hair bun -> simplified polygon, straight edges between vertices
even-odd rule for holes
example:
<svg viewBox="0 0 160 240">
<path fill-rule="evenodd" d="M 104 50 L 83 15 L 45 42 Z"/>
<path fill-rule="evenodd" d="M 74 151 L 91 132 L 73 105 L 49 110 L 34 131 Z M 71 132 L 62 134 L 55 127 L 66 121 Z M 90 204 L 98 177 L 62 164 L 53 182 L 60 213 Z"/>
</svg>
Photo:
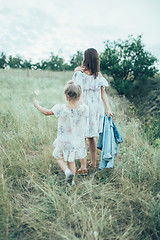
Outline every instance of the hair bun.
<svg viewBox="0 0 160 240">
<path fill-rule="evenodd" d="M 81 86 L 79 85 L 75 85 L 74 81 L 71 80 L 67 82 L 67 84 L 64 89 L 64 93 L 67 95 L 68 95 L 70 100 L 76 100 L 74 99 L 79 98 L 82 92 Z"/>
<path fill-rule="evenodd" d="M 66 83 L 69 84 L 74 84 L 74 81 L 70 80 Z"/>
</svg>

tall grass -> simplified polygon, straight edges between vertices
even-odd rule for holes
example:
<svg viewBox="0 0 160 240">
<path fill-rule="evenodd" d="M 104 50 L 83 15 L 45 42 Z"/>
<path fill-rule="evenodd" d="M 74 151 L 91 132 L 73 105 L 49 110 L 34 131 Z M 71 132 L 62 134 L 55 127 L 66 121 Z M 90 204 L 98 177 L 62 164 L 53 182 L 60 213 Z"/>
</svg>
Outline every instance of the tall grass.
<svg viewBox="0 0 160 240">
<path fill-rule="evenodd" d="M 76 185 L 72 187 L 64 185 L 64 176 L 62 172 L 58 167 L 55 160 L 52 156 L 52 143 L 56 135 L 57 121 L 54 116 L 46 117 L 42 115 L 33 108 L 33 101 L 35 97 L 34 90 L 39 88 L 40 94 L 38 98 L 41 104 L 49 108 L 55 104 L 64 102 L 63 89 L 64 85 L 72 76 L 72 72 L 59 73 L 55 72 L 32 71 L 28 72 L 22 71 L 0 70 L 0 77 L 1 90 L 0 97 L 0 154 L 1 158 L 0 165 L 0 240 L 29 239 L 53 239 L 58 240 L 69 239 L 83 239 L 90 240 L 94 239 L 105 240 L 119 239 L 123 240 L 144 240 L 159 239 L 160 220 L 159 163 L 160 150 L 155 148 L 149 144 L 148 140 L 141 127 L 141 124 L 132 111 L 132 107 L 128 101 L 124 98 L 120 98 L 113 89 L 109 89 L 109 100 L 115 116 L 116 124 L 121 134 L 124 139 L 124 143 L 120 145 L 118 156 L 115 158 L 114 169 L 108 169 L 101 171 L 93 171 L 89 168 L 89 173 L 87 177 L 82 177 L 76 176 Z M 93 234 L 98 232 L 98 238 Z M 77 161 L 77 168 L 80 162 Z"/>
</svg>

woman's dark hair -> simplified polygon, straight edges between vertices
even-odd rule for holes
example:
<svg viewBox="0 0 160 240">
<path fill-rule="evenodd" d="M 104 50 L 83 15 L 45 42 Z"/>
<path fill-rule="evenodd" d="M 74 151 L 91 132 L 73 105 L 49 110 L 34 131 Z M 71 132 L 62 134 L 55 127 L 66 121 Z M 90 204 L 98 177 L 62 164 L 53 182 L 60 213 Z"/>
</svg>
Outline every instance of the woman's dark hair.
<svg viewBox="0 0 160 240">
<path fill-rule="evenodd" d="M 100 62 L 97 50 L 93 48 L 88 48 L 90 49 L 85 50 L 84 55 L 83 66 L 85 67 L 85 71 L 88 70 L 92 71 L 91 72 L 91 74 L 92 76 L 93 74 L 95 79 L 97 77 L 99 72 L 100 72 Z"/>
</svg>

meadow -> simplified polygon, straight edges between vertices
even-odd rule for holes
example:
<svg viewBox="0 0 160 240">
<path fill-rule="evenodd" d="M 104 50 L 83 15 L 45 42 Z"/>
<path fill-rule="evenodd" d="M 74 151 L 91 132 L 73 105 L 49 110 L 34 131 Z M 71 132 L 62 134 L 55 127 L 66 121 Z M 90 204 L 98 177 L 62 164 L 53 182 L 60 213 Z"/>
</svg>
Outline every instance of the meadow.
<svg viewBox="0 0 160 240">
<path fill-rule="evenodd" d="M 66 82 L 71 79 L 73 72 L 32 71 L 19 70 L 0 70 L 0 152 L 0 240 L 7 240 L 64 240 L 74 240 L 78 239 L 85 240 L 160 240 L 160 205 L 159 178 L 160 166 L 159 162 L 160 156 L 160 150 L 159 146 L 150 145 L 147 137 L 144 132 L 140 121 L 135 114 L 131 103 L 123 97 L 118 96 L 115 90 L 110 87 L 107 89 L 109 100 L 114 116 L 116 125 L 124 141 L 119 147 L 119 152 L 115 159 L 114 168 L 94 171 L 89 168 L 89 173 L 86 177 L 76 176 L 76 185 L 73 187 L 64 185 L 64 175 L 57 165 L 56 161 L 52 156 L 53 149 L 52 144 L 56 136 L 57 126 L 57 119 L 53 116 L 46 117 L 38 112 L 33 106 L 33 102 L 36 97 L 42 105 L 49 108 L 55 104 L 64 102 L 63 88 Z M 97 167 L 99 165 L 100 151 L 98 151 Z M 37 97 L 34 92 L 37 88 L 40 92 Z M 76 161 L 77 167 L 80 161 Z"/>
</svg>

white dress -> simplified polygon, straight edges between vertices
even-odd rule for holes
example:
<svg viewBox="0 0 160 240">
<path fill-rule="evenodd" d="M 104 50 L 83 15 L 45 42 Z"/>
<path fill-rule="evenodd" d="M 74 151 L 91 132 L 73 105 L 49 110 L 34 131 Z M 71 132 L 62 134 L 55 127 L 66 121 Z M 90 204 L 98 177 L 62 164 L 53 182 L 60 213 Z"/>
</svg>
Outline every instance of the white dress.
<svg viewBox="0 0 160 240">
<path fill-rule="evenodd" d="M 83 72 L 79 71 L 75 71 L 75 72 L 72 79 L 75 83 L 76 85 L 80 85 L 82 87 L 83 91 L 83 103 L 87 105 L 89 108 L 89 133 L 86 137 L 92 137 L 99 136 L 99 133 L 102 132 L 103 128 L 104 110 L 104 105 L 101 96 L 101 86 L 105 87 L 109 85 L 106 79 L 100 74 L 95 78 L 93 76 L 87 75 Z"/>
<path fill-rule="evenodd" d="M 57 137 L 53 144 L 55 148 L 53 152 L 53 156 L 57 159 L 64 159 L 65 161 L 72 162 L 76 159 L 80 159 L 84 158 L 87 154 L 86 151 L 85 142 L 85 138 L 88 133 L 88 108 L 85 104 L 79 105 L 81 106 L 77 109 L 71 109 L 67 108 L 65 104 L 56 104 L 52 109 L 52 110 L 54 114 L 58 119 L 58 124 Z"/>
</svg>

